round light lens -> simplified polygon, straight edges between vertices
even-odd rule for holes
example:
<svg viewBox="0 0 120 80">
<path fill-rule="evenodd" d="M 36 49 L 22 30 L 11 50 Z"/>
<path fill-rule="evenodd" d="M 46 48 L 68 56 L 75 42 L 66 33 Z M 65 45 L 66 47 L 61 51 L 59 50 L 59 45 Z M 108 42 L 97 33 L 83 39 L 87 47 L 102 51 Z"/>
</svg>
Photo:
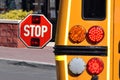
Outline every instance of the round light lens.
<svg viewBox="0 0 120 80">
<path fill-rule="evenodd" d="M 75 75 L 79 75 L 85 70 L 86 66 L 86 65 L 85 61 L 81 58 L 73 58 L 70 62 L 68 67 L 69 67 L 70 72 Z"/>
<path fill-rule="evenodd" d="M 90 73 L 92 75 L 96 75 L 100 74 L 103 70 L 104 68 L 104 64 L 102 60 L 98 58 L 93 58 L 89 60 L 87 64 L 87 69 L 88 73 Z"/>
<path fill-rule="evenodd" d="M 86 34 L 86 32 L 85 28 L 79 25 L 76 25 L 72 27 L 69 32 L 69 38 L 72 43 L 78 43 L 82 42 L 85 38 Z"/>
<path fill-rule="evenodd" d="M 101 40 L 102 42 L 102 40 L 104 37 L 104 33 L 103 29 L 99 26 L 93 26 L 88 30 L 87 37 L 88 41 L 93 44 L 99 43 Z"/>
</svg>

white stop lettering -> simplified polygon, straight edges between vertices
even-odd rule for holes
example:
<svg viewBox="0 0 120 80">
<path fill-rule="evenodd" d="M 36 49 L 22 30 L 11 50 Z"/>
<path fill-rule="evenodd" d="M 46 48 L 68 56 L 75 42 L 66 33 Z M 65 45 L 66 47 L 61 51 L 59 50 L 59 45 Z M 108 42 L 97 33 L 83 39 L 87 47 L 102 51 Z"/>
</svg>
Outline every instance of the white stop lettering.
<svg viewBox="0 0 120 80">
<path fill-rule="evenodd" d="M 48 30 L 47 26 L 43 25 L 42 26 L 38 25 L 25 25 L 24 28 L 24 36 L 28 37 L 29 36 L 33 37 L 33 36 L 37 37 L 41 37 L 39 36 L 44 37 L 45 34 Z"/>
</svg>

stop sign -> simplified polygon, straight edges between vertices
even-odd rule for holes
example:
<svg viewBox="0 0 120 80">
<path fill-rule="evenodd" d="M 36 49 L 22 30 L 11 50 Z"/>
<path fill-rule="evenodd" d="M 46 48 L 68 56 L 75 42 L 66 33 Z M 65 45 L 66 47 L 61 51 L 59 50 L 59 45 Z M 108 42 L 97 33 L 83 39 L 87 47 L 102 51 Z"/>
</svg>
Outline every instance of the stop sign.
<svg viewBox="0 0 120 80">
<path fill-rule="evenodd" d="M 29 14 L 24 20 L 20 22 L 19 27 L 19 36 L 23 43 L 28 47 L 35 47 L 39 48 L 37 47 L 42 48 L 44 46 L 51 40 L 52 36 L 52 25 L 44 15 L 40 14 Z"/>
</svg>

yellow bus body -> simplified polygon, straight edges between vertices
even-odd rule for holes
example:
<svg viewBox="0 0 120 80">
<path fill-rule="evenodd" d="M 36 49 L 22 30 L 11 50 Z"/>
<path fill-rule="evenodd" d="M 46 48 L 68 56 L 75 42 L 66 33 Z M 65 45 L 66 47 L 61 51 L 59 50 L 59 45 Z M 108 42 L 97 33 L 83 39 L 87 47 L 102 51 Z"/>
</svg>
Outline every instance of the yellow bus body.
<svg viewBox="0 0 120 80">
<path fill-rule="evenodd" d="M 119 32 L 120 28 L 120 17 L 119 19 L 120 11 L 120 1 L 119 0 L 115 0 L 114 5 L 115 6 L 114 9 L 114 38 L 113 36 L 114 42 L 114 48 L 113 48 L 114 50 L 113 54 L 114 52 L 114 64 L 112 65 L 114 73 L 113 72 L 114 77 L 113 80 L 120 80 L 120 36 L 119 38 L 120 34 L 120 30 Z"/>
<path fill-rule="evenodd" d="M 58 22 L 57 26 L 55 46 L 90 46 L 107 46 L 107 54 L 106 56 L 92 55 L 93 56 L 85 55 L 73 55 L 75 54 L 69 55 L 62 53 L 60 53 L 64 55 L 56 55 L 56 59 L 57 75 L 57 80 L 91 80 L 92 76 L 85 70 L 78 76 L 72 76 L 69 72 L 68 65 L 70 61 L 74 58 L 81 58 L 85 61 L 86 65 L 87 63 L 91 58 L 96 57 L 101 59 L 104 63 L 104 68 L 102 72 L 98 75 L 99 79 L 97 80 L 119 80 L 118 75 L 114 75 L 112 74 L 117 72 L 118 74 L 118 69 L 114 69 L 114 72 L 113 69 L 113 65 L 116 65 L 115 67 L 118 66 L 119 62 L 120 61 L 116 61 L 118 62 L 113 64 L 113 61 L 117 59 L 117 60 L 119 59 L 118 56 L 120 57 L 120 54 L 118 54 L 115 56 L 114 57 L 114 52 L 117 51 L 117 49 L 114 51 L 113 45 L 114 46 L 118 46 L 118 43 L 114 43 L 114 45 L 113 44 L 113 39 L 118 41 L 120 37 L 115 38 L 115 36 L 113 37 L 113 18 L 114 0 L 106 0 L 106 16 L 104 20 L 84 20 L 82 17 L 82 0 L 61 0 L 60 2 L 60 6 L 59 13 Z M 93 44 L 88 43 L 86 39 L 83 41 L 79 43 L 72 43 L 69 39 L 69 32 L 72 27 L 76 25 L 80 25 L 83 26 L 86 30 L 87 32 L 90 27 L 95 25 L 102 26 L 102 27 L 104 31 L 104 35 L 105 35 L 103 40 L 97 44 L 93 45 Z M 116 32 L 116 36 L 120 32 L 118 28 L 115 28 Z M 115 20 L 120 21 L 120 18 L 116 16 L 115 19 Z M 117 0 L 116 3 L 119 7 L 120 5 L 120 0 L 118 4 Z M 116 25 L 117 27 L 120 23 L 120 22 L 117 22 Z M 116 13 L 115 15 L 119 14 L 120 13 Z M 117 9 L 120 11 L 118 8 Z M 117 78 L 114 78 L 115 77 Z"/>
</svg>

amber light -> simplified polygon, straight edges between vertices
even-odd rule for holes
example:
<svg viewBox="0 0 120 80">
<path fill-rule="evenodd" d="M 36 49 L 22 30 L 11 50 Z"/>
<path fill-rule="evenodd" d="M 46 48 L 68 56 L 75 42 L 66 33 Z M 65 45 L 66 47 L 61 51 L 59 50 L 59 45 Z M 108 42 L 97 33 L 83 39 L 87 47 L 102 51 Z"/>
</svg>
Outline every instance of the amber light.
<svg viewBox="0 0 120 80">
<path fill-rule="evenodd" d="M 69 37 L 70 41 L 74 43 L 78 43 L 82 42 L 85 38 L 86 34 L 86 32 L 85 28 L 79 25 L 76 25 L 72 27 L 69 32 Z"/>
<path fill-rule="evenodd" d="M 88 42 L 89 42 L 93 44 L 99 43 L 101 40 L 102 42 L 102 40 L 104 37 L 104 32 L 102 28 L 103 27 L 97 26 L 92 26 L 88 31 L 87 36 Z"/>
<path fill-rule="evenodd" d="M 104 64 L 102 60 L 98 58 L 93 58 L 89 60 L 87 64 L 87 69 L 88 73 L 92 75 L 96 75 L 100 74 L 103 70 L 104 68 Z"/>
</svg>

